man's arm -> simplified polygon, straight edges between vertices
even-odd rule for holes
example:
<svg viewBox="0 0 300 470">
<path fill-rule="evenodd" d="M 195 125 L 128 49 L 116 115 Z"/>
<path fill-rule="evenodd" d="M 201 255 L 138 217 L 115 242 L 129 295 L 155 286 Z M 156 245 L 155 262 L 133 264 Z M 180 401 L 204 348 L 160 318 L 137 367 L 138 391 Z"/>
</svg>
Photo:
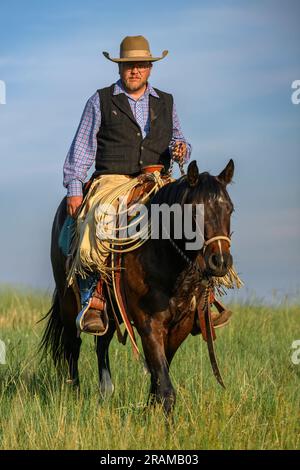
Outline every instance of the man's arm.
<svg viewBox="0 0 300 470">
<path fill-rule="evenodd" d="M 97 143 L 96 136 L 101 123 L 101 117 L 99 97 L 98 93 L 95 93 L 87 102 L 81 118 L 81 120 L 72 143 L 69 151 L 65 160 L 63 171 L 64 175 L 63 183 L 67 190 L 67 196 L 82 196 L 82 185 L 86 178 L 87 174 L 95 159 L 97 148 Z"/>
<path fill-rule="evenodd" d="M 101 124 L 101 117 L 99 97 L 97 92 L 88 100 L 83 112 L 80 123 L 65 161 L 63 170 L 64 176 L 63 183 L 67 190 L 67 210 L 69 215 L 74 216 L 82 202 L 82 186 L 86 178 L 87 174 L 95 159 L 97 148 L 97 141 L 96 136 Z"/>
<path fill-rule="evenodd" d="M 173 155 L 176 161 L 183 161 L 184 164 L 190 159 L 192 149 L 191 144 L 187 142 L 182 132 L 179 119 L 177 113 L 175 103 L 173 103 L 173 134 L 169 146 L 171 156 Z"/>
</svg>

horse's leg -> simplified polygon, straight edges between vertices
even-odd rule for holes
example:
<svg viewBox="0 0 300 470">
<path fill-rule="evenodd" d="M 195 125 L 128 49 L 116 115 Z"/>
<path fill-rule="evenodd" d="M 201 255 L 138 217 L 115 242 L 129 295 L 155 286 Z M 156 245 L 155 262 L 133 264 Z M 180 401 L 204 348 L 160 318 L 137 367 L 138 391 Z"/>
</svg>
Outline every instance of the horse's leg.
<svg viewBox="0 0 300 470">
<path fill-rule="evenodd" d="M 166 359 L 164 342 L 167 335 L 167 331 L 163 324 L 164 315 L 158 315 L 145 322 L 145 328 L 139 331 L 142 340 L 143 348 L 146 360 L 151 376 L 151 383 L 150 392 L 148 400 L 148 404 L 152 404 L 159 403 L 163 405 L 164 410 L 167 415 L 171 413 L 175 404 L 176 398 L 176 394 L 170 379 L 168 364 Z"/>
<path fill-rule="evenodd" d="M 99 386 L 100 394 L 101 398 L 109 398 L 113 394 L 114 388 L 111 378 L 110 364 L 109 359 L 109 346 L 114 334 L 116 328 L 113 320 L 109 320 L 109 326 L 108 330 L 105 335 L 97 337 L 96 343 L 96 349 L 98 362 L 99 380 Z"/>
<path fill-rule="evenodd" d="M 66 358 L 68 365 L 68 374 L 67 383 L 75 387 L 79 387 L 79 382 L 78 363 L 80 351 L 81 342 L 81 338 L 74 337 L 74 335 L 66 335 L 65 340 L 65 350 Z"/>
<path fill-rule="evenodd" d="M 78 336 L 75 322 L 77 310 L 77 306 L 74 294 L 69 287 L 61 302 L 61 312 L 63 323 L 63 344 L 64 356 L 68 365 L 68 372 L 67 383 L 75 387 L 79 387 L 79 383 L 78 362 L 82 340 Z"/>
<path fill-rule="evenodd" d="M 146 268 L 142 263 L 138 252 L 126 253 L 124 260 L 124 289 L 130 318 L 133 322 L 141 338 L 146 362 L 151 375 L 151 385 L 148 403 L 153 404 L 158 402 L 162 404 L 166 414 L 170 414 L 175 404 L 176 398 L 176 394 L 170 379 L 167 361 L 165 354 L 165 343 L 168 331 L 168 325 L 172 317 L 169 307 L 169 300 L 167 295 L 161 291 L 157 284 L 149 285 L 149 279 L 147 282 L 145 276 Z M 153 254 L 150 249 L 148 254 L 151 261 Z M 147 272 L 152 271 L 147 268 Z"/>
</svg>

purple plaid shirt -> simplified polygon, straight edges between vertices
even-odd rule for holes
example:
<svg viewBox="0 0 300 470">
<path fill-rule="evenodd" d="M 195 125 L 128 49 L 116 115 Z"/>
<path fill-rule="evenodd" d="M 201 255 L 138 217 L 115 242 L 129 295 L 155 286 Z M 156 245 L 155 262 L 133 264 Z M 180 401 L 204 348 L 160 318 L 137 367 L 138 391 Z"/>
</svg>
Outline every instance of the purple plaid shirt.
<svg viewBox="0 0 300 470">
<path fill-rule="evenodd" d="M 82 186 L 92 165 L 95 161 L 97 148 L 97 134 L 101 124 L 101 116 L 99 95 L 97 91 L 87 102 L 81 118 L 80 123 L 65 161 L 63 170 L 64 174 L 63 184 L 67 189 L 67 196 L 78 196 L 82 195 Z M 147 135 L 150 129 L 149 106 L 149 96 L 150 94 L 158 99 L 160 98 L 149 82 L 145 92 L 138 100 L 134 100 L 131 96 L 124 91 L 121 80 L 118 80 L 114 88 L 114 95 L 125 93 L 127 97 L 134 116 L 142 131 L 143 139 Z M 190 158 L 191 150 L 191 146 L 185 139 L 182 132 L 176 110 L 175 103 L 173 106 L 173 135 L 169 145 L 171 147 L 177 141 L 182 141 L 187 143 L 187 152 L 186 161 Z"/>
</svg>

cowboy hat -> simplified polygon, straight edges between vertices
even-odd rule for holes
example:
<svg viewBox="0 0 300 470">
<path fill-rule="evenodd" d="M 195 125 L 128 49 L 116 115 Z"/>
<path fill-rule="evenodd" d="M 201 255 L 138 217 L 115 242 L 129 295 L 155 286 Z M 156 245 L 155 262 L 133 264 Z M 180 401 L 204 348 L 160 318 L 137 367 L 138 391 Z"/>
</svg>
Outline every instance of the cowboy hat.
<svg viewBox="0 0 300 470">
<path fill-rule="evenodd" d="M 164 50 L 161 57 L 153 57 L 150 51 L 149 43 L 145 37 L 141 36 L 126 36 L 122 41 L 120 45 L 120 58 L 111 58 L 108 52 L 103 52 L 103 55 L 109 60 L 119 63 L 125 62 L 146 61 L 152 62 L 160 60 L 164 58 L 168 54 L 168 50 Z"/>
</svg>

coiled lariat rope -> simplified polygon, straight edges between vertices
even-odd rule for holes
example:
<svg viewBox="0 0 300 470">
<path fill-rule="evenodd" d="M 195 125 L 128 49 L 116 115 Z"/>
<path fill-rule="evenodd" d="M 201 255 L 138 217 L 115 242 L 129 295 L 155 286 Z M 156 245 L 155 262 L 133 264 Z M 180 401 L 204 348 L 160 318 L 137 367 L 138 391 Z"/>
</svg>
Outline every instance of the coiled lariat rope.
<svg viewBox="0 0 300 470">
<path fill-rule="evenodd" d="M 123 211 L 122 206 L 122 202 L 119 206 L 117 213 L 119 221 L 123 219 L 127 221 L 130 220 L 130 223 L 126 225 L 114 226 L 110 228 L 109 241 L 110 243 L 109 252 L 114 253 L 124 253 L 136 250 L 139 247 L 145 243 L 149 237 L 150 231 L 149 224 L 144 222 L 148 217 L 147 212 L 138 217 L 134 214 L 136 209 L 138 210 L 137 206 L 145 204 L 150 198 L 154 194 L 165 184 L 161 178 L 159 172 L 155 172 L 147 174 L 147 181 L 152 179 L 155 183 L 153 187 L 138 201 L 140 202 L 127 206 Z M 95 220 L 97 227 L 97 237 L 101 239 L 107 239 L 107 234 L 105 227 L 107 223 L 106 219 L 112 214 L 108 213 L 101 207 L 99 214 Z M 124 194 L 123 187 L 121 190 L 116 192 L 107 198 L 107 206 L 114 206 Z M 132 229 L 140 223 L 142 229 L 131 235 L 126 237 L 121 237 L 119 233 L 123 232 L 128 233 L 129 228 L 132 233 Z M 131 190 L 140 185 L 140 182 L 135 183 L 131 186 Z M 125 203 L 127 198 L 125 197 Z"/>
<path fill-rule="evenodd" d="M 115 253 L 126 253 L 135 250 L 144 244 L 149 237 L 150 231 L 149 225 L 145 222 L 146 212 L 139 217 L 133 215 L 138 205 L 146 203 L 166 182 L 161 178 L 159 170 L 132 179 L 103 194 L 101 190 L 101 181 L 96 180 L 92 183 L 83 206 L 77 218 L 77 228 L 70 251 L 73 259 L 68 276 L 68 285 L 72 284 L 76 274 L 84 278 L 91 272 L 98 272 L 106 282 L 111 283 L 111 274 L 115 267 L 106 265 L 102 260 Z M 153 182 L 152 188 L 142 196 L 138 203 L 129 204 L 124 210 L 122 204 L 133 190 L 145 182 Z M 142 226 L 142 230 L 130 236 L 120 237 L 120 233 L 128 233 L 128 229 L 133 229 L 139 222 Z M 119 221 L 130 220 L 129 224 L 121 226 L 111 223 L 113 214 Z M 108 208 L 115 208 L 114 215 Z M 90 197 L 92 201 L 89 203 Z"/>
</svg>

